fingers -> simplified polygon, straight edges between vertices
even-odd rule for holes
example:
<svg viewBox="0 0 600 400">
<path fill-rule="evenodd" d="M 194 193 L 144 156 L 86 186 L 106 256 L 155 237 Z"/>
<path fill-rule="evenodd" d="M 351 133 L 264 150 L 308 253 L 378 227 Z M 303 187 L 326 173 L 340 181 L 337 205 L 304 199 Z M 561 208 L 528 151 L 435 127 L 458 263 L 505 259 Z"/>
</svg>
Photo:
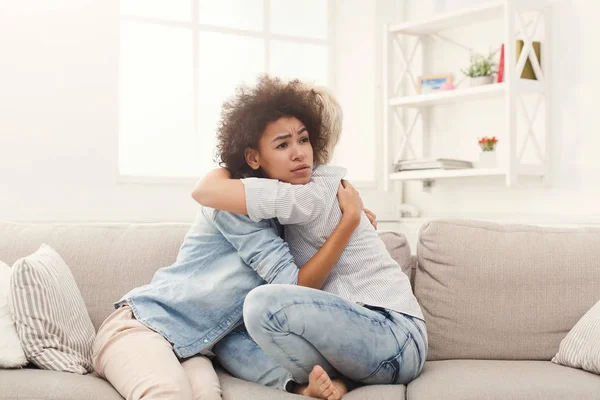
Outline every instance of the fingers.
<svg viewBox="0 0 600 400">
<path fill-rule="evenodd" d="M 374 219 L 371 215 L 367 214 L 367 217 L 372 226 L 375 227 L 376 223 Z"/>
<path fill-rule="evenodd" d="M 364 211 L 371 220 L 371 217 L 374 221 L 376 218 L 376 214 L 370 210 L 366 208 L 363 208 Z"/>
<path fill-rule="evenodd" d="M 376 216 L 373 212 L 365 208 L 363 210 L 365 213 L 368 219 L 374 228 L 377 229 L 377 225 Z"/>
</svg>

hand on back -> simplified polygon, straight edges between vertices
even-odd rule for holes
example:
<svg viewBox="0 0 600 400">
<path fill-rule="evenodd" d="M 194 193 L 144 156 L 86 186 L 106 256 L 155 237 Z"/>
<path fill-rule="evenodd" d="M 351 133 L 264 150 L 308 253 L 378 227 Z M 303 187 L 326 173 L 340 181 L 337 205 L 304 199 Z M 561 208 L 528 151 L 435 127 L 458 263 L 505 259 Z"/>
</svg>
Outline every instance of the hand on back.
<svg viewBox="0 0 600 400">
<path fill-rule="evenodd" d="M 371 211 L 365 208 L 359 193 L 347 180 L 342 180 L 339 186 L 337 195 L 341 210 L 343 214 L 349 217 L 355 217 L 359 219 L 363 210 L 364 211 L 368 219 L 375 229 L 377 228 L 376 215 Z"/>
</svg>

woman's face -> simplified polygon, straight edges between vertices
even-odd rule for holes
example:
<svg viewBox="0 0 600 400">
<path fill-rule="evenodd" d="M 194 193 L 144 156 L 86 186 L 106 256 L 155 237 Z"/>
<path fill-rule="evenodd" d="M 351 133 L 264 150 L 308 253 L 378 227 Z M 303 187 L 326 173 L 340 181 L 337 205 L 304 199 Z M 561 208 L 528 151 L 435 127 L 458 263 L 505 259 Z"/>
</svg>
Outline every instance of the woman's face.
<svg viewBox="0 0 600 400">
<path fill-rule="evenodd" d="M 282 117 L 276 121 L 268 124 L 258 143 L 258 151 L 251 149 L 246 149 L 246 160 L 252 169 L 261 168 L 266 177 L 294 184 L 307 184 L 311 178 L 313 165 L 313 149 L 309 139 L 309 133 L 301 121 L 294 117 Z"/>
</svg>

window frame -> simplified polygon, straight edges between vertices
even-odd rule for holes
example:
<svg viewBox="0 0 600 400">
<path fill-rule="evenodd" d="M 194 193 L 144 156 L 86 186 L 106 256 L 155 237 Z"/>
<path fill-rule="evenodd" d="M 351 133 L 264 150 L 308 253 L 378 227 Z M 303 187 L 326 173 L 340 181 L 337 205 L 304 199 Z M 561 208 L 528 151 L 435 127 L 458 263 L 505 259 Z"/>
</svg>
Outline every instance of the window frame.
<svg viewBox="0 0 600 400">
<path fill-rule="evenodd" d="M 263 39 L 265 47 L 265 73 L 270 73 L 270 54 L 272 40 L 284 41 L 296 44 L 310 44 L 323 46 L 327 49 L 328 61 L 327 69 L 328 85 L 331 89 L 336 87 L 335 76 L 335 23 L 336 19 L 335 6 L 335 0 L 325 0 L 327 5 L 327 31 L 328 35 L 326 39 L 309 38 L 283 34 L 272 33 L 270 27 L 270 6 L 271 0 L 263 0 L 263 31 L 256 31 L 225 27 L 207 24 L 200 24 L 199 19 L 199 0 L 191 0 L 191 21 L 180 21 L 119 13 L 119 22 L 127 21 L 190 29 L 193 36 L 192 46 L 193 78 L 193 128 L 196 145 L 200 145 L 199 120 L 199 89 L 198 85 L 199 75 L 198 63 L 200 54 L 198 37 L 200 32 L 210 32 L 228 34 Z M 166 185 L 189 186 L 194 184 L 203 176 L 159 176 L 122 174 L 120 168 L 120 140 L 117 140 L 117 151 L 116 184 L 123 184 Z M 118 138 L 121 133 L 120 114 L 117 120 L 117 126 Z M 121 34 L 119 29 L 119 50 Z M 117 98 L 118 104 L 121 98 Z M 121 61 L 119 57 L 119 65 Z"/>
</svg>

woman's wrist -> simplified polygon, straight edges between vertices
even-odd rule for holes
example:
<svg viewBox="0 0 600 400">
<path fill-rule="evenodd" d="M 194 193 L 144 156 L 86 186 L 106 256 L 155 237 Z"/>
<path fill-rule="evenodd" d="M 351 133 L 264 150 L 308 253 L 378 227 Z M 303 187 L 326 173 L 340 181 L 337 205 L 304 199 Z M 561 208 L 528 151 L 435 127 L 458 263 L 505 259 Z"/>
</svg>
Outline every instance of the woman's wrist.
<svg viewBox="0 0 600 400">
<path fill-rule="evenodd" d="M 354 229 L 358 226 L 360 222 L 361 212 L 359 211 L 347 211 L 343 213 L 342 218 L 340 224 L 344 223 L 343 224 L 347 225 L 353 229 Z"/>
</svg>

